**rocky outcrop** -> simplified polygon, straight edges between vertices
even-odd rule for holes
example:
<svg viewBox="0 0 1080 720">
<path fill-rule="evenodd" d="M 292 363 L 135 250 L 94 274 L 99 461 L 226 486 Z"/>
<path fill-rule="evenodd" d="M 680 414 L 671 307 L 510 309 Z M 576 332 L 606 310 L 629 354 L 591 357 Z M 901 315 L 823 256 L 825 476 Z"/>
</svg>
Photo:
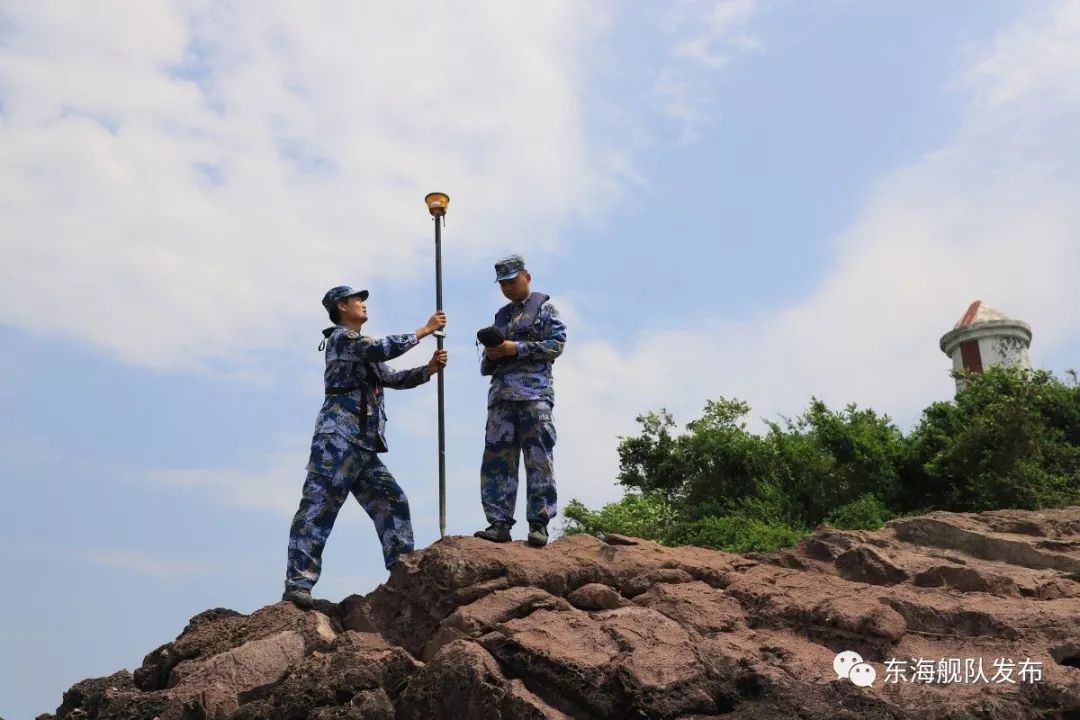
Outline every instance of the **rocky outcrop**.
<svg viewBox="0 0 1080 720">
<path fill-rule="evenodd" d="M 195 616 L 176 640 L 149 653 L 139 669 L 74 685 L 52 718 L 123 718 L 267 720 L 373 718 L 433 719 L 674 718 L 919 718 L 1080 718 L 1080 508 L 1041 512 L 939 513 L 898 520 L 873 533 L 822 528 L 794 548 L 776 554 L 740 556 L 690 547 L 670 548 L 621 536 L 563 538 L 539 551 L 522 543 L 497 545 L 473 538 L 452 536 L 404 559 L 384 586 L 338 603 L 320 601 L 308 612 L 280 602 L 246 616 L 218 608 Z M 864 687 L 836 674 L 833 661 L 842 650 L 858 653 L 877 677 Z"/>
</svg>

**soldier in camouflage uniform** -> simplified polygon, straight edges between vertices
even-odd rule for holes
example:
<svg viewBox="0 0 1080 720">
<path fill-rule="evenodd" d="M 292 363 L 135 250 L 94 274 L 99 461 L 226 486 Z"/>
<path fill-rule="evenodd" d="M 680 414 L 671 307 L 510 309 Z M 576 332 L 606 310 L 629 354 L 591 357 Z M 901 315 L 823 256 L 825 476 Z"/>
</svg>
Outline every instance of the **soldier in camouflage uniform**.
<svg viewBox="0 0 1080 720">
<path fill-rule="evenodd" d="M 562 353 L 566 339 L 566 328 L 546 294 L 530 292 L 531 277 L 521 256 L 513 254 L 495 264 L 496 276 L 503 293 L 511 302 L 497 312 L 494 324 L 506 339 L 501 345 L 487 349 L 481 363 L 481 375 L 491 376 L 485 446 L 481 470 L 481 498 L 490 526 L 474 535 L 495 542 L 509 542 L 517 493 L 519 456 L 524 455 L 528 497 L 526 514 L 530 529 L 528 543 L 542 548 L 548 541 L 547 524 L 556 514 L 556 494 L 553 460 L 556 433 L 552 418 L 553 398 L 552 363 Z"/>
<path fill-rule="evenodd" d="M 413 534 L 407 497 L 376 454 L 386 452 L 383 388 L 408 389 L 426 382 L 447 360 L 446 350 L 437 351 L 426 366 L 400 371 L 391 370 L 384 362 L 400 356 L 417 345 L 420 339 L 445 327 L 445 314 L 439 311 L 414 333 L 376 338 L 360 335 L 360 328 L 368 318 L 365 302 L 369 293 L 341 285 L 326 292 L 322 302 L 335 326 L 323 330 L 326 366 L 324 376 L 326 397 L 318 416 L 300 505 L 291 525 L 284 597 L 302 607 L 312 606 L 311 590 L 321 572 L 321 554 L 341 507 L 351 492 L 372 519 L 382 545 L 385 568 L 392 569 L 399 555 L 413 551 Z"/>
</svg>

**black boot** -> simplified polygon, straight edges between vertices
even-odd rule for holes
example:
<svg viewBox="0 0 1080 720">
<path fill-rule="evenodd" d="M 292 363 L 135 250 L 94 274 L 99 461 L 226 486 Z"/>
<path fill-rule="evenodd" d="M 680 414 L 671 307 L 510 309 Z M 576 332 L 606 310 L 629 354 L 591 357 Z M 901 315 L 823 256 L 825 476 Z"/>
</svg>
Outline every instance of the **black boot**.
<svg viewBox="0 0 1080 720">
<path fill-rule="evenodd" d="M 476 532 L 473 536 L 495 542 L 505 543 L 511 541 L 510 529 L 504 525 L 492 524 L 488 528 Z"/>
<path fill-rule="evenodd" d="M 284 601 L 290 601 L 302 609 L 310 609 L 313 605 L 313 599 L 309 590 L 301 588 L 295 588 L 284 592 L 282 599 Z"/>
<path fill-rule="evenodd" d="M 548 541 L 548 535 L 546 525 L 539 523 L 530 523 L 530 530 L 527 537 L 528 544 L 535 547 L 542 547 L 546 545 Z"/>
</svg>

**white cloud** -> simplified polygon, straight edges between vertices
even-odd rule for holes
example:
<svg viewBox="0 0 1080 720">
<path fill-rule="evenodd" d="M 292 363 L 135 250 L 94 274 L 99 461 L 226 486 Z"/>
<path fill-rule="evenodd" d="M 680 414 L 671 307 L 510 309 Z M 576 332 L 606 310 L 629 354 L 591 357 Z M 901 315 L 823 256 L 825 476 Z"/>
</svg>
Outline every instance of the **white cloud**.
<svg viewBox="0 0 1080 720">
<path fill-rule="evenodd" d="M 308 449 L 298 443 L 293 451 L 277 453 L 266 457 L 260 470 L 250 470 L 234 468 L 181 468 L 157 469 L 150 472 L 147 479 L 159 485 L 197 491 L 213 499 L 218 504 L 229 507 L 269 511 L 283 517 L 291 517 L 296 511 L 305 474 L 304 466 L 307 461 Z"/>
<path fill-rule="evenodd" d="M 996 39 L 992 51 L 978 58 L 961 78 L 962 84 L 971 89 L 979 103 L 986 110 L 1005 110 L 1009 105 L 1016 106 L 1028 99 L 1037 99 L 1041 107 L 1075 104 L 1080 98 L 1080 85 L 1072 81 L 1080 71 L 1080 54 L 1077 50 L 1076 41 L 1080 26 L 1080 2 L 1059 2 L 1051 5 L 1035 7 L 1030 17 L 1024 18 L 1013 28 Z"/>
<path fill-rule="evenodd" d="M 326 286 L 333 267 L 363 268 L 368 280 L 401 280 L 427 261 L 429 221 L 420 199 L 433 188 L 451 192 L 454 224 L 470 230 L 454 240 L 460 257 L 488 255 L 493 246 L 511 235 L 523 249 L 553 249 L 559 223 L 578 212 L 598 211 L 627 175 L 625 156 L 586 141 L 582 105 L 589 44 L 602 32 L 604 5 L 555 2 L 528 5 L 291 2 L 179 3 L 153 1 L 82 4 L 39 2 L 8 6 L 0 46 L 0 213 L 5 261 L 0 267 L 0 322 L 91 342 L 126 361 L 167 369 L 204 369 L 223 357 L 239 364 L 238 347 L 250 351 L 284 344 Z M 530 214 L 549 219 L 541 230 L 518 211 L 519 187 L 530 187 Z M 42 303 L 59 295 L 75 300 L 62 312 L 42 313 Z"/>
<path fill-rule="evenodd" d="M 671 68 L 663 68 L 652 90 L 653 95 L 652 106 L 663 114 L 679 123 L 681 128 L 681 134 L 677 144 L 688 144 L 700 139 L 699 128 L 711 121 L 711 99 L 706 94 L 697 94 L 689 82 L 676 74 Z"/>
<path fill-rule="evenodd" d="M 689 144 L 699 139 L 701 128 L 711 123 L 718 113 L 711 88 L 711 74 L 724 68 L 739 54 L 762 50 L 762 42 L 750 30 L 750 25 L 761 10 L 759 0 L 683 0 L 668 6 L 659 23 L 660 30 L 674 37 L 670 51 L 671 61 L 660 68 L 651 91 L 653 108 L 676 122 L 680 128 L 679 144 Z"/>
<path fill-rule="evenodd" d="M 96 564 L 165 580 L 175 580 L 211 572 L 212 568 L 202 564 L 182 560 L 168 559 L 149 554 L 141 550 L 123 549 L 90 551 L 82 554 L 85 559 Z"/>
<path fill-rule="evenodd" d="M 689 58 L 711 69 L 719 69 L 728 64 L 730 58 L 726 53 L 730 50 L 755 50 L 761 47 L 760 41 L 746 32 L 746 27 L 759 9 L 759 0 L 713 0 L 706 2 L 688 2 L 676 7 L 673 11 L 678 18 L 676 25 L 687 25 L 691 28 L 683 38 L 676 42 L 672 49 L 672 55 L 677 58 Z"/>
<path fill-rule="evenodd" d="M 671 329 L 649 330 L 628 346 L 579 339 L 557 367 L 562 478 L 567 491 L 595 502 L 619 496 L 609 483 L 618 470 L 612 437 L 635 430 L 634 415 L 666 405 L 682 423 L 699 416 L 706 400 L 724 395 L 749 401 L 755 418 L 797 414 L 814 394 L 836 408 L 852 401 L 885 412 L 906 425 L 931 401 L 952 397 L 951 365 L 936 344 L 973 299 L 980 298 L 1033 326 L 1032 363 L 1057 346 L 1080 339 L 1080 321 L 1070 309 L 1080 306 L 1076 280 L 1080 263 L 1080 86 L 1075 81 L 1080 64 L 1080 3 L 1070 2 L 1021 20 L 976 54 L 957 82 L 971 97 L 967 116 L 949 143 L 880 179 L 873 187 L 847 230 L 836 239 L 837 260 L 814 292 L 801 301 L 741 324 L 718 317 L 691 318 L 694 327 L 713 328 L 711 333 Z"/>
</svg>

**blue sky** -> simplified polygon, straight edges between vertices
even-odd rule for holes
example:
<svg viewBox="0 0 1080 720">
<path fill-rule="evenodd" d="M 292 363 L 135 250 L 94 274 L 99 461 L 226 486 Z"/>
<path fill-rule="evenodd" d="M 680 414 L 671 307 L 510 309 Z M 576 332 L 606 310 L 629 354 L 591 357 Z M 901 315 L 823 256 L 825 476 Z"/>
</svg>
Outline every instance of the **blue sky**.
<svg viewBox="0 0 1080 720">
<path fill-rule="evenodd" d="M 297 503 L 321 386 L 321 294 L 342 282 L 371 289 L 369 333 L 408 332 L 424 322 L 434 303 L 432 228 L 421 198 L 434 189 L 452 196 L 444 240 L 448 348 L 448 533 L 470 533 L 484 523 L 477 492 L 486 392 L 471 339 L 501 304 L 491 264 L 510 251 L 526 254 L 537 289 L 550 293 L 570 326 L 567 350 L 556 366 L 557 476 L 561 503 L 575 496 L 593 505 L 618 498 L 616 436 L 633 432 L 637 413 L 666 406 L 684 423 L 719 395 L 748 400 L 756 417 L 797 414 L 812 396 L 875 407 L 908 428 L 924 406 L 953 392 L 938 340 L 977 297 L 1033 325 L 1032 362 L 1060 373 L 1077 364 L 1080 339 L 1075 278 L 1080 265 L 1080 3 L 731 0 L 714 2 L 456 4 L 454 11 L 339 3 L 101 3 L 87 8 L 43 2 L 0 5 L 0 473 L 7 511 L 0 543 L 9 581 L 0 597 L 0 715 L 10 720 L 52 710 L 73 681 L 138 666 L 144 654 L 177 635 L 191 615 L 216 605 L 249 612 L 280 597 L 289 519 Z M 389 466 L 410 496 L 419 547 L 438 538 L 435 386 L 389 394 Z M 333 599 L 368 591 L 385 578 L 370 521 L 349 503 L 328 545 L 317 595 Z M 434 347 L 430 339 L 394 366 L 422 365 Z"/>
</svg>

